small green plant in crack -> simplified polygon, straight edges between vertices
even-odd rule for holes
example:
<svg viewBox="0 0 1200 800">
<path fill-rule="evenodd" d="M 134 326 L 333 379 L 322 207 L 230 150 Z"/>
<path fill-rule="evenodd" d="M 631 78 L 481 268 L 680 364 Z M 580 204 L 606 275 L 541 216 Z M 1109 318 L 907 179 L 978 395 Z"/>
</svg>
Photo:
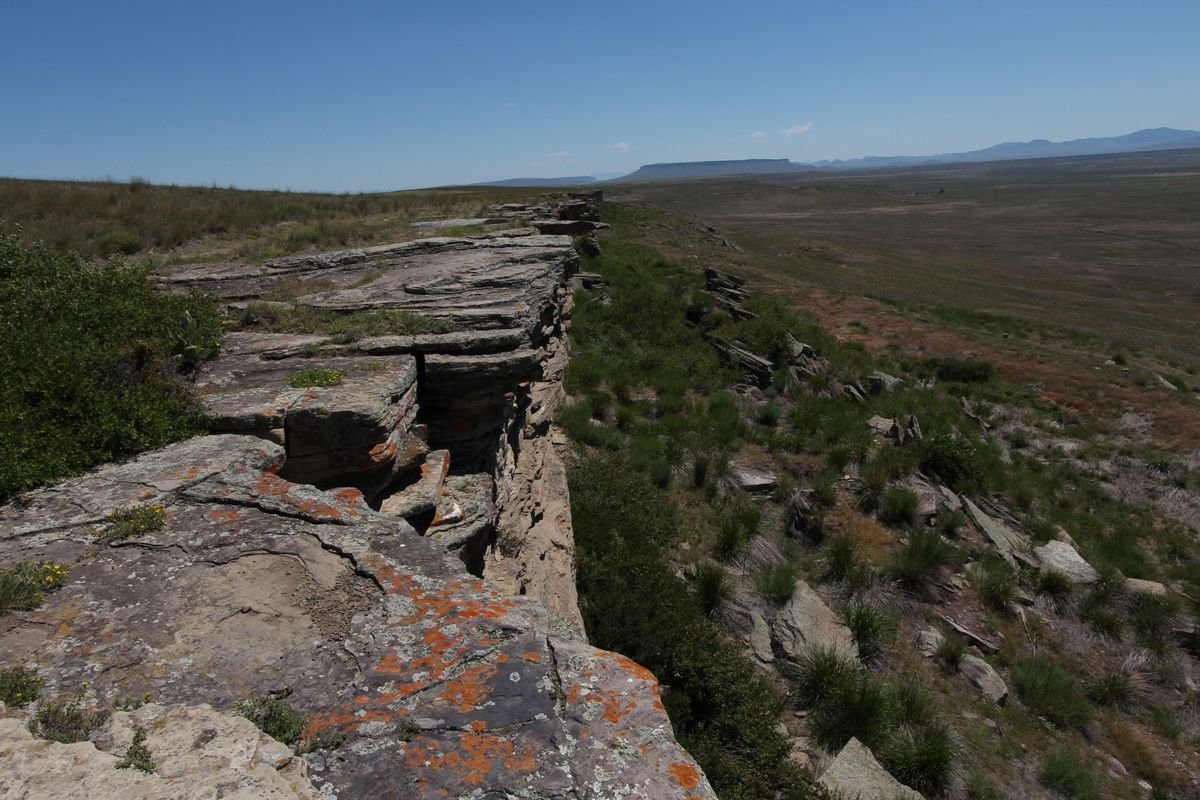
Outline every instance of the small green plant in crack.
<svg viewBox="0 0 1200 800">
<path fill-rule="evenodd" d="M 58 743 L 69 744 L 86 741 L 108 720 L 108 712 L 103 710 L 89 711 L 83 708 L 82 703 L 83 696 L 81 691 L 66 703 L 47 703 L 40 706 L 32 721 L 31 730 L 35 735 Z"/>
<path fill-rule="evenodd" d="M 106 516 L 102 538 L 108 541 L 120 541 L 132 537 L 159 530 L 164 526 L 165 512 L 161 505 L 153 504 L 141 504 L 125 509 L 112 512 Z"/>
<path fill-rule="evenodd" d="M 58 589 L 67 581 L 68 571 L 64 565 L 48 561 L 41 562 L 19 562 L 5 570 L 0 570 L 0 614 L 13 610 L 21 611 L 35 609 L 43 602 L 45 593 Z"/>
<path fill-rule="evenodd" d="M 341 384 L 345 376 L 346 371 L 326 368 L 306 368 L 294 372 L 287 380 L 287 385 L 292 388 L 331 387 Z"/>
<path fill-rule="evenodd" d="M 0 702 L 10 707 L 17 707 L 25 705 L 36 699 L 44 683 L 42 679 L 34 672 L 21 667 L 0 669 Z"/>
<path fill-rule="evenodd" d="M 145 743 L 147 733 L 144 728 L 135 727 L 133 739 L 122 760 L 114 766 L 118 769 L 126 769 L 131 767 L 143 772 L 149 773 L 154 771 L 155 767 L 151 754 Z"/>
<path fill-rule="evenodd" d="M 286 745 L 293 745 L 300 741 L 306 722 L 306 717 L 286 702 L 278 698 L 267 696 L 240 701 L 234 705 L 235 712 L 248 719 L 269 736 Z"/>
<path fill-rule="evenodd" d="M 121 711 L 133 711 L 152 701 L 152 694 L 148 692 L 139 697 L 129 696 L 130 697 L 114 696 L 112 703 L 113 707 Z"/>
</svg>

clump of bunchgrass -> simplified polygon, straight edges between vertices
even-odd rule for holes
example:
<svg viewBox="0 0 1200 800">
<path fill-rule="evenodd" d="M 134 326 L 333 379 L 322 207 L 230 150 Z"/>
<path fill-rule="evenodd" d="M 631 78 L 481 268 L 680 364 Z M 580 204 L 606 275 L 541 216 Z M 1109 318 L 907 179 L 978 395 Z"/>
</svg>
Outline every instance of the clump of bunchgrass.
<svg viewBox="0 0 1200 800">
<path fill-rule="evenodd" d="M 786 563 L 769 564 L 762 566 L 755 575 L 755 585 L 760 594 L 769 601 L 777 605 L 785 603 L 791 598 L 795 583 L 795 569 L 792 565 Z"/>
<path fill-rule="evenodd" d="M 19 562 L 5 570 L 0 570 L 0 614 L 12 610 L 22 611 L 35 609 L 43 602 L 45 594 L 61 587 L 67 581 L 68 571 L 64 565 L 49 561 L 40 562 Z"/>
<path fill-rule="evenodd" d="M 693 565 L 689 572 L 689 576 L 698 601 L 705 616 L 711 616 L 728 600 L 732 593 L 732 585 L 723 567 L 718 563 L 706 560 Z"/>
</svg>

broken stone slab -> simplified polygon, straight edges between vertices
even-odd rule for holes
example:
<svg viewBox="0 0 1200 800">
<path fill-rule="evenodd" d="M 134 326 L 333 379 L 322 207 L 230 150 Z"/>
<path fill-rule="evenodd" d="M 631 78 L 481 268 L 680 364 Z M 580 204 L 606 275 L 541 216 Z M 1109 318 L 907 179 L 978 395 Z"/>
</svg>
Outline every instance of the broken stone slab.
<svg viewBox="0 0 1200 800">
<path fill-rule="evenodd" d="M 529 345 L 528 333 L 519 329 L 501 329 L 478 331 L 454 331 L 443 333 L 380 336 L 361 339 L 352 345 L 355 351 L 368 355 L 392 355 L 412 353 L 434 353 L 450 355 L 493 353 L 516 350 Z"/>
<path fill-rule="evenodd" d="M 977 505 L 967 497 L 962 497 L 964 507 L 969 517 L 980 529 L 991 542 L 1001 556 L 1011 564 L 1015 564 L 1017 559 L 1017 553 L 1028 549 L 1025 537 L 1007 525 L 987 514 Z"/>
<path fill-rule="evenodd" d="M 542 234 L 549 235 L 582 235 L 606 227 L 606 224 L 582 219 L 575 220 L 565 219 L 533 219 L 529 224 Z"/>
<path fill-rule="evenodd" d="M 733 486 L 742 491 L 753 494 L 766 494 L 774 490 L 778 485 L 778 477 L 770 472 L 754 469 L 743 465 L 731 464 L 729 474 L 729 480 Z"/>
<path fill-rule="evenodd" d="M 455 218 L 419 221 L 410 223 L 412 227 L 418 230 L 438 230 L 459 227 L 470 227 L 497 224 L 504 224 L 510 222 L 508 217 L 488 217 L 486 218 Z"/>
<path fill-rule="evenodd" d="M 1178 391 L 1178 387 L 1172 382 L 1168 380 L 1159 374 L 1155 374 L 1157 384 L 1162 388 L 1172 391 Z"/>
<path fill-rule="evenodd" d="M 448 551 L 458 554 L 470 573 L 479 576 L 483 575 L 485 551 L 491 540 L 494 529 L 495 508 L 494 501 L 494 481 L 490 475 L 483 473 L 448 476 L 443 486 L 443 494 L 432 522 L 426 532 L 426 537 L 441 543 Z"/>
<path fill-rule="evenodd" d="M 450 463 L 450 453 L 445 450 L 435 450 L 427 452 L 420 467 L 417 479 L 400 490 L 384 498 L 380 505 L 380 513 L 409 520 L 431 514 L 437 509 L 442 493 L 443 484 L 448 474 Z"/>
<path fill-rule="evenodd" d="M 751 617 L 752 627 L 749 639 L 752 652 L 757 659 L 764 663 L 772 663 L 775 659 L 771 644 L 771 629 L 762 614 L 757 611 L 751 611 Z"/>
<path fill-rule="evenodd" d="M 787 656 L 795 660 L 815 648 L 829 649 L 846 658 L 858 659 L 858 650 L 852 634 L 839 617 L 828 607 L 817 593 L 803 580 L 797 580 L 790 600 L 778 613 L 772 625 L 773 638 Z"/>
<path fill-rule="evenodd" d="M 161 449 L 127 464 L 106 466 L 32 497 L 29 506 L 7 506 L 0 532 L 0 563 L 53 559 L 68 566 L 70 579 L 34 610 L 9 616 L 0 635 L 0 663 L 23 663 L 45 679 L 47 696 L 71 695 L 86 684 L 87 699 L 152 695 L 158 703 L 231 707 L 234 702 L 287 689 L 289 704 L 308 716 L 311 735 L 345 737 L 338 751 L 313 750 L 306 758 L 310 782 L 328 796 L 415 798 L 468 795 L 484 785 L 513 796 L 567 796 L 597 800 L 624 792 L 633 796 L 714 799 L 703 773 L 674 739 L 652 675 L 624 657 L 592 648 L 538 600 L 512 596 L 472 576 L 437 542 L 420 536 L 403 521 L 371 511 L 356 489 L 321 490 L 279 478 L 284 448 L 250 436 L 207 436 Z M 94 521 L 109 511 L 160 497 L 164 499 L 164 526 L 112 544 L 98 540 Z M 439 721 L 432 727 L 414 725 L 417 719 Z"/>
<path fill-rule="evenodd" d="M 849 384 L 845 384 L 842 388 L 843 393 L 848 397 L 858 403 L 866 403 L 866 396 L 856 386 Z"/>
<path fill-rule="evenodd" d="M 910 414 L 907 418 L 905 429 L 908 438 L 914 440 L 922 440 L 923 434 L 919 422 L 915 415 Z"/>
<path fill-rule="evenodd" d="M 1071 545 L 1065 542 L 1057 540 L 1052 540 L 1043 545 L 1035 548 L 1033 552 L 1043 569 L 1061 574 L 1076 583 L 1087 584 L 1094 583 L 1099 577 L 1095 569 L 1083 559 Z"/>
<path fill-rule="evenodd" d="M 1006 684 L 994 669 L 982 657 L 969 653 L 963 656 L 959 663 L 959 672 L 971 682 L 980 692 L 986 698 L 999 705 L 1003 705 L 1007 699 L 1008 691 Z"/>
<path fill-rule="evenodd" d="M 939 612 L 937 616 L 954 631 L 965 638 L 972 644 L 989 653 L 994 653 L 998 651 L 998 647 L 994 642 L 964 626 L 951 618 Z"/>
<path fill-rule="evenodd" d="M 82 797 L 130 800 L 160 800 L 167 797 L 189 800 L 221 796 L 235 798 L 274 798 L 278 800 L 316 800 L 322 795 L 309 781 L 307 764 L 287 747 L 266 735 L 244 717 L 219 712 L 206 704 L 192 706 L 147 704 L 131 712 L 115 711 L 95 735 L 94 740 L 62 745 L 32 736 L 25 714 L 0 719 L 0 752 L 4 752 L 5 796 L 50 800 Z M 149 750 L 154 766 L 153 772 L 117 768 L 133 740 L 135 728 L 145 731 L 144 746 Z"/>
<path fill-rule="evenodd" d="M 819 779 L 819 783 L 832 793 L 857 800 L 923 800 L 921 794 L 899 782 L 879 764 L 873 753 L 856 738 L 852 737 Z"/>
</svg>

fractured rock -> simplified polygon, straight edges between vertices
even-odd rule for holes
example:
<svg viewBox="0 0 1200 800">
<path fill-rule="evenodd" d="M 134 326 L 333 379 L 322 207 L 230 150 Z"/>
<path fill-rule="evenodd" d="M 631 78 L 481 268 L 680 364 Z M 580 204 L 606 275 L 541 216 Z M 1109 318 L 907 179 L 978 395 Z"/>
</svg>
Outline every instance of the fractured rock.
<svg viewBox="0 0 1200 800">
<path fill-rule="evenodd" d="M 745 492 L 755 494 L 769 493 L 775 489 L 778 484 L 778 478 L 773 474 L 732 463 L 730 467 L 729 478 L 735 487 Z"/>
<path fill-rule="evenodd" d="M 933 657 L 941 646 L 945 639 L 941 631 L 935 628 L 931 627 L 919 632 L 918 637 L 918 648 L 923 655 L 927 657 Z"/>
<path fill-rule="evenodd" d="M 790 600 L 779 612 L 772 625 L 773 638 L 790 658 L 797 659 L 814 648 L 830 649 L 846 658 L 858 659 L 858 650 L 850 631 L 841 620 L 805 581 L 797 580 Z"/>
<path fill-rule="evenodd" d="M 896 780 L 879 763 L 872 752 L 856 738 L 852 737 L 819 779 L 819 783 L 831 792 L 843 797 L 859 800 L 922 800 L 922 795 Z"/>
<path fill-rule="evenodd" d="M 443 484 L 448 474 L 450 463 L 450 454 L 447 450 L 428 451 L 420 468 L 420 473 L 416 480 L 399 491 L 384 498 L 380 505 L 380 512 L 386 515 L 412 519 L 435 511 L 441 498 Z"/>
<path fill-rule="evenodd" d="M 1026 550 L 1026 542 L 1023 536 L 1002 522 L 985 513 L 982 509 L 967 497 L 961 497 L 966 513 L 991 542 L 1002 557 L 1010 563 L 1016 563 L 1016 553 Z"/>
</svg>

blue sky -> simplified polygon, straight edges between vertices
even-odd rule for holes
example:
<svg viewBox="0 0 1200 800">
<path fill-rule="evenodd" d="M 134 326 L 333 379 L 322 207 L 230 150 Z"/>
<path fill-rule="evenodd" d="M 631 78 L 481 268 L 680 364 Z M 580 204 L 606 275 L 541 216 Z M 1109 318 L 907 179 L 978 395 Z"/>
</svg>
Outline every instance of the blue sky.
<svg viewBox="0 0 1200 800">
<path fill-rule="evenodd" d="M 1146 127 L 1200 128 L 1200 4 L 1194 0 L 987 2 L 980 0 L 894 0 L 890 2 L 624 2 L 525 2 L 304 2 L 297 0 L 82 2 L 0 0 L 6 42 L 0 52 L 0 176 L 77 178 L 143 176 L 153 181 L 322 190 L 381 190 L 513 177 L 613 173 L 649 162 L 783 156 L 797 161 L 968 150 L 1012 140 L 1115 135 Z"/>
</svg>

